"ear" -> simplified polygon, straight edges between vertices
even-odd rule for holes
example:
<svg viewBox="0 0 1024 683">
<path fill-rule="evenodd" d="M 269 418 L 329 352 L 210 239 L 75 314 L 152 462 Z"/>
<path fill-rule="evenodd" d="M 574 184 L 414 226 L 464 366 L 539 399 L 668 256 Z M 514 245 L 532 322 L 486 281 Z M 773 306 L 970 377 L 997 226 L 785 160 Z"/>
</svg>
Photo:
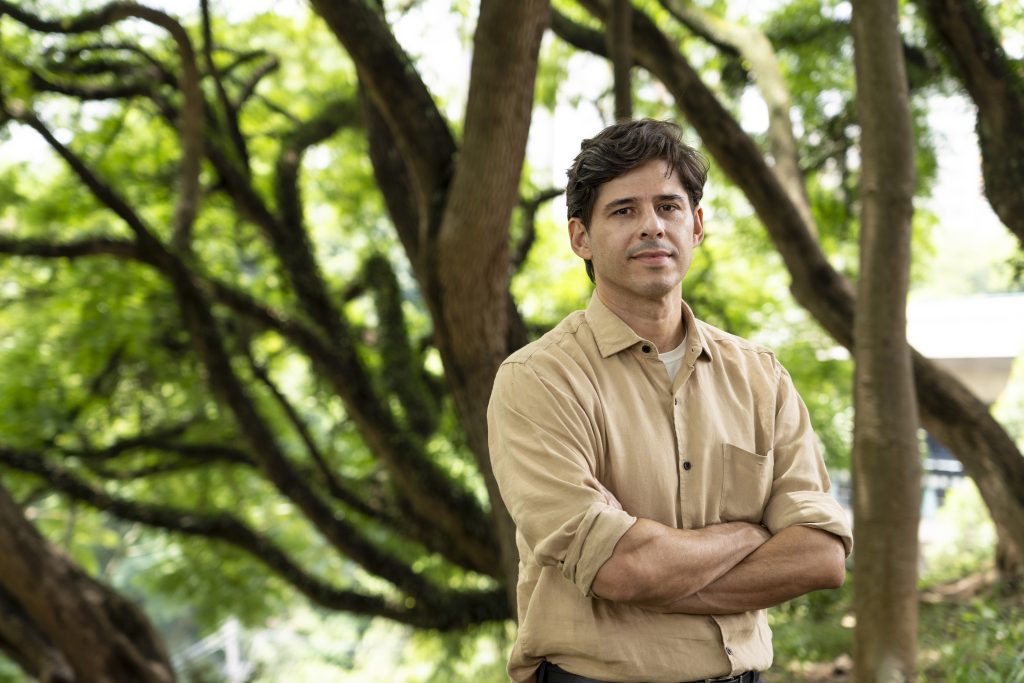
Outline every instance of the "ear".
<svg viewBox="0 0 1024 683">
<path fill-rule="evenodd" d="M 704 237 L 703 218 L 703 209 L 699 205 L 693 214 L 693 244 L 696 246 L 702 243 Z"/>
<path fill-rule="evenodd" d="M 574 217 L 569 220 L 568 229 L 571 247 L 576 254 L 585 260 L 590 260 L 592 256 L 590 245 L 589 233 L 582 221 L 578 218 Z"/>
</svg>

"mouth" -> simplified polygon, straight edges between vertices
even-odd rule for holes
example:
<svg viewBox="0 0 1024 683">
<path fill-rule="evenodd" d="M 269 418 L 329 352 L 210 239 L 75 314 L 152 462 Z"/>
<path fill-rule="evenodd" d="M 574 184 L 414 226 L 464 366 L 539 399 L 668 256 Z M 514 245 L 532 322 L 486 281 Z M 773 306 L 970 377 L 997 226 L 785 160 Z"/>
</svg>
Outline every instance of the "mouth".
<svg viewBox="0 0 1024 683">
<path fill-rule="evenodd" d="M 665 263 L 669 261 L 673 258 L 674 254 L 666 250 L 656 249 L 654 250 L 644 250 L 631 255 L 629 259 L 638 261 L 645 264 L 653 265 L 657 265 Z"/>
</svg>

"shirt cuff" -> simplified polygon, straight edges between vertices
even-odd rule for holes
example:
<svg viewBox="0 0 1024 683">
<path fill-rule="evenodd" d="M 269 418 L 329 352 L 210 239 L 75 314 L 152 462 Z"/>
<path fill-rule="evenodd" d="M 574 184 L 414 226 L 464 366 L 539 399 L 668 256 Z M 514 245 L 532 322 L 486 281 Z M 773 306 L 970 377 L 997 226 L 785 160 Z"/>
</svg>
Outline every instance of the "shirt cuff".
<svg viewBox="0 0 1024 683">
<path fill-rule="evenodd" d="M 618 541 L 638 519 L 624 511 L 602 503 L 592 505 L 580 525 L 572 543 L 568 549 L 561 568 L 563 575 L 579 589 L 585 597 L 594 597 L 591 590 L 592 584 L 596 575 L 605 562 L 610 558 Z"/>
<path fill-rule="evenodd" d="M 852 533 L 847 513 L 829 493 L 818 491 L 797 491 L 776 496 L 769 502 L 764 515 L 764 525 L 774 534 L 785 528 L 798 525 L 821 529 L 839 537 L 843 542 L 847 557 L 851 553 L 853 545 Z"/>
</svg>

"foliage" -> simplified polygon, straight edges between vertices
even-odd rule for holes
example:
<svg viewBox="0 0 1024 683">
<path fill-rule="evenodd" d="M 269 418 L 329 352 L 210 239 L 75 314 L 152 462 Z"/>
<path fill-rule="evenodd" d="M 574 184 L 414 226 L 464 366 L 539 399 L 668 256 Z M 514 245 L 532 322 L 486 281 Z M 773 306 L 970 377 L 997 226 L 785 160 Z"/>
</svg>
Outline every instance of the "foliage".
<svg viewBox="0 0 1024 683">
<path fill-rule="evenodd" d="M 965 480 L 946 492 L 942 505 L 931 522 L 942 534 L 942 539 L 922 548 L 924 570 L 920 578 L 921 585 L 925 586 L 946 582 L 991 566 L 995 547 L 995 531 L 990 517 L 973 481 Z"/>
<path fill-rule="evenodd" d="M 1018 596 L 1000 594 L 997 590 L 976 598 L 965 604 L 923 605 L 920 613 L 922 676 L 952 683 L 1021 683 L 1024 679 L 1024 608 Z"/>
</svg>

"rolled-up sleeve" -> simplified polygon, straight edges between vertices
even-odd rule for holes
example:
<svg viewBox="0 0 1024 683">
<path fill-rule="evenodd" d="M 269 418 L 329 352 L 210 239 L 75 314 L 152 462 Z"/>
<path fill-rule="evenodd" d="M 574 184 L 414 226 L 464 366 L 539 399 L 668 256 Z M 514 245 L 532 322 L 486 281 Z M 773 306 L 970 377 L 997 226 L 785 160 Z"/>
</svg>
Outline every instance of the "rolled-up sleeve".
<svg viewBox="0 0 1024 683">
<path fill-rule="evenodd" d="M 521 536 L 540 565 L 554 567 L 584 595 L 591 596 L 591 585 L 599 569 L 611 555 L 618 540 L 636 521 L 635 517 L 609 504 L 595 474 L 595 463 L 600 443 L 595 423 L 571 388 L 571 382 L 556 372 L 543 376 L 522 362 L 505 362 L 497 374 L 488 409 L 489 450 L 493 469 L 501 494 Z"/>
<path fill-rule="evenodd" d="M 843 541 L 847 555 L 851 553 L 853 542 L 848 516 L 830 492 L 830 482 L 823 460 L 819 443 L 812 429 L 808 412 L 787 371 L 776 362 L 776 370 L 778 382 L 775 420 L 774 459 L 774 475 L 771 493 L 764 515 L 764 524 L 773 534 L 787 527 L 799 525 L 822 529 L 836 535 Z"/>
</svg>

